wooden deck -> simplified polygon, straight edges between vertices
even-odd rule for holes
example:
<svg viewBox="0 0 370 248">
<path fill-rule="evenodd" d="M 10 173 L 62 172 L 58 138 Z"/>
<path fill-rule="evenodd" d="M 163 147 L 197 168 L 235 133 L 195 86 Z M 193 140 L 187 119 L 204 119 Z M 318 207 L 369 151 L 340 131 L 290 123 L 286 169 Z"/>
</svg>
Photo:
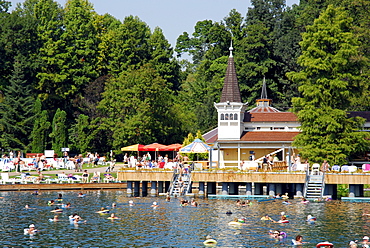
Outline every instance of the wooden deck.
<svg viewBox="0 0 370 248">
<path fill-rule="evenodd" d="M 160 182 L 171 181 L 173 175 L 173 171 L 156 171 L 139 170 L 135 171 L 126 171 L 117 173 L 118 180 L 124 183 L 67 183 L 55 184 L 57 183 L 47 184 L 43 183 L 39 184 L 0 184 L 0 191 L 23 191 L 46 190 L 85 190 L 90 189 L 94 190 L 111 189 L 127 189 L 127 181 L 133 182 L 137 181 L 141 182 L 145 181 L 152 182 L 150 181 Z M 192 171 L 192 180 L 194 183 L 201 182 L 244 182 L 267 183 L 305 183 L 306 174 L 303 172 L 295 172 L 291 173 L 285 172 L 234 172 L 220 171 L 216 172 L 202 171 Z M 370 173 L 328 173 L 325 177 L 325 184 L 358 184 L 362 185 L 366 184 L 370 184 Z"/>
<path fill-rule="evenodd" d="M 291 172 L 293 173 L 285 172 L 238 172 L 216 171 L 212 172 L 206 171 L 192 171 L 192 182 L 244 182 L 267 183 L 305 183 L 306 172 Z M 170 181 L 173 175 L 173 171 L 157 171 L 140 170 L 136 171 L 132 171 L 118 172 L 117 174 L 118 180 L 123 181 Z M 370 173 L 327 173 L 325 177 L 325 184 L 370 184 Z"/>
<path fill-rule="evenodd" d="M 55 190 L 93 190 L 114 189 L 126 189 L 128 184 L 124 183 L 70 183 L 52 184 L 48 184 L 42 183 L 40 184 L 0 184 L 0 191 L 28 191 Z"/>
</svg>

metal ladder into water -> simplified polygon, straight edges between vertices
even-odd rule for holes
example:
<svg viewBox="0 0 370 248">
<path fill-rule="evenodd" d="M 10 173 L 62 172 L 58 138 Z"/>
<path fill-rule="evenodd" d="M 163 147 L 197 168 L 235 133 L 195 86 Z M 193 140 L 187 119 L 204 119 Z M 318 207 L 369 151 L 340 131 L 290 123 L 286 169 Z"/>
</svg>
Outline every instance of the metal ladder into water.
<svg viewBox="0 0 370 248">
<path fill-rule="evenodd" d="M 191 170 L 187 171 L 189 172 L 185 174 L 183 173 L 181 176 L 175 172 L 177 171 L 175 170 L 169 190 L 169 192 L 168 190 L 170 196 L 180 196 L 188 194 L 190 190 L 191 184 Z M 183 186 L 182 194 L 180 194 L 180 184 L 179 182 L 181 178 Z"/>
<path fill-rule="evenodd" d="M 315 174 L 307 170 L 305 183 L 304 192 L 304 197 L 308 200 L 319 200 L 323 198 L 325 187 L 325 172 L 319 172 Z"/>
</svg>

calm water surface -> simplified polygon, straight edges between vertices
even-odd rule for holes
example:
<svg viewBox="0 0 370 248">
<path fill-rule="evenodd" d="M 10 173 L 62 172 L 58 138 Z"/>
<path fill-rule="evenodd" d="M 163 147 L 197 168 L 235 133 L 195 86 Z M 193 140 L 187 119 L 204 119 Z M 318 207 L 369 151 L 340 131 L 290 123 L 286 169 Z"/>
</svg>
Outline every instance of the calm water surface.
<svg viewBox="0 0 370 248">
<path fill-rule="evenodd" d="M 170 203 L 161 198 L 127 198 L 125 191 L 113 190 L 111 191 L 85 191 L 85 198 L 77 198 L 78 191 L 56 191 L 44 192 L 36 197 L 29 192 L 0 192 L 0 196 L 5 198 L 0 199 L 0 247 L 202 247 L 206 236 L 210 235 L 218 241 L 217 247 L 292 247 L 291 240 L 298 234 L 303 235 L 304 241 L 311 242 L 302 247 L 313 247 L 319 242 L 327 240 L 335 244 L 335 247 L 347 247 L 350 240 L 360 239 L 365 235 L 370 235 L 370 217 L 363 217 L 362 213 L 370 213 L 370 203 L 349 203 L 338 201 L 334 201 L 323 203 L 311 203 L 304 205 L 293 199 L 291 205 L 283 205 L 281 201 L 253 202 L 253 206 L 245 207 L 237 207 L 234 200 L 219 200 L 197 199 L 200 207 L 180 207 L 178 199 L 172 198 Z M 71 202 L 73 208 L 67 209 L 62 213 L 58 214 L 61 221 L 55 223 L 47 220 L 55 215 L 50 212 L 56 206 L 48 206 L 47 201 L 57 198 L 59 193 L 63 194 L 64 203 Z M 277 220 L 283 210 L 289 217 L 290 223 L 286 224 L 278 224 L 260 221 L 260 217 L 266 214 Z M 111 209 L 111 213 L 115 213 L 121 219 L 113 220 L 106 219 L 110 216 L 94 213 L 102 207 L 110 207 L 113 203 L 117 203 L 117 208 Z M 273 228 L 288 233 L 288 238 L 281 241 L 272 240 L 267 233 Z M 69 222 L 68 216 L 75 212 L 88 222 L 84 224 L 73 225 Z M 40 232 L 35 236 L 23 235 L 23 229 L 34 223 Z M 228 226 L 228 222 L 244 216 L 248 219 L 245 225 L 238 227 Z M 308 214 L 318 217 L 316 223 L 310 224 L 305 221 Z M 150 206 L 156 200 L 160 206 L 154 209 Z M 131 207 L 127 204 L 129 200 L 133 200 L 135 205 Z M 24 209 L 26 204 L 35 209 Z M 225 214 L 229 209 L 233 215 Z"/>
</svg>

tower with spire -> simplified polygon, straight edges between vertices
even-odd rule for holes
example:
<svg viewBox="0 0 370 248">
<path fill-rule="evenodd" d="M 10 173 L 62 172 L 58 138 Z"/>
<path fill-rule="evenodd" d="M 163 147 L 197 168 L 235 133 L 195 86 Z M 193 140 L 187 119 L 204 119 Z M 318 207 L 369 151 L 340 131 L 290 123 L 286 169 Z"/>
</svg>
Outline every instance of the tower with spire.
<svg viewBox="0 0 370 248">
<path fill-rule="evenodd" d="M 220 101 L 219 103 L 215 103 L 214 105 L 217 110 L 218 114 L 218 140 L 239 140 L 244 130 L 243 120 L 246 107 L 247 104 L 242 103 L 241 96 L 236 73 L 234 60 L 232 52 L 233 51 L 232 42 L 229 51 L 230 49 L 230 54 L 228 60 L 228 65 L 226 71 L 225 79 Z"/>
</svg>

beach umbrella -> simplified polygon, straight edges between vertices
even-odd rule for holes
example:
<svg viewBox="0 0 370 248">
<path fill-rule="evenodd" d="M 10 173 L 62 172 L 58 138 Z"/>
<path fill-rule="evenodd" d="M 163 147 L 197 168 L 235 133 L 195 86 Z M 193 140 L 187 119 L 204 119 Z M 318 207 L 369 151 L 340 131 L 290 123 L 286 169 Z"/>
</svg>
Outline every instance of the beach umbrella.
<svg viewBox="0 0 370 248">
<path fill-rule="evenodd" d="M 195 139 L 193 142 L 186 146 L 180 149 L 180 152 L 183 153 L 206 153 L 210 150 L 210 146 L 205 143 L 199 139 Z"/>
<path fill-rule="evenodd" d="M 172 151 L 173 151 L 172 157 L 175 158 L 175 151 L 180 151 L 178 150 L 182 148 L 182 144 L 176 143 L 174 144 L 168 145 L 167 148 L 171 150 Z"/>
<path fill-rule="evenodd" d="M 180 151 L 178 150 L 182 148 L 182 144 L 176 143 L 177 144 L 172 144 L 167 146 L 167 148 L 171 150 L 172 151 Z"/>
<path fill-rule="evenodd" d="M 210 151 L 210 146 L 209 146 L 205 143 L 199 139 L 195 139 L 193 142 L 180 149 L 179 153 L 197 153 L 197 161 L 198 159 L 198 154 L 201 153 L 208 153 L 209 149 Z"/>
<path fill-rule="evenodd" d="M 124 147 L 121 148 L 121 151 L 145 151 L 141 149 L 145 146 L 141 144 L 134 144 L 136 145 L 132 145 Z"/>
<path fill-rule="evenodd" d="M 153 144 L 146 145 L 142 148 L 144 152 L 145 151 L 155 151 L 155 160 L 157 160 L 157 152 L 160 151 L 172 151 L 166 147 L 168 146 L 162 144 L 156 143 L 151 143 Z"/>
</svg>

